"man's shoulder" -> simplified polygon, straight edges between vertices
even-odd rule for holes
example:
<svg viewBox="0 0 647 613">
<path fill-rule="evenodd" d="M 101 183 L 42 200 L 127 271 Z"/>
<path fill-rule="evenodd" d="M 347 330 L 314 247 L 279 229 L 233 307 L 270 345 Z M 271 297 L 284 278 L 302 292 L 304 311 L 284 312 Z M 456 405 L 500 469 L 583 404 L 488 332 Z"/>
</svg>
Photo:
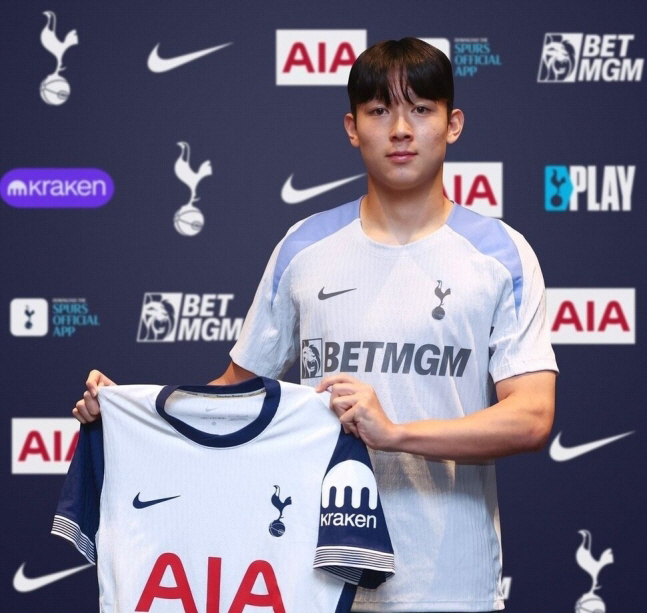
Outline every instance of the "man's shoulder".
<svg viewBox="0 0 647 613">
<path fill-rule="evenodd" d="M 284 240 L 286 240 L 294 234 L 300 239 L 312 239 L 317 240 L 335 232 L 349 224 L 359 217 L 359 206 L 361 198 L 359 198 L 330 209 L 315 213 L 301 220 L 292 226 L 288 231 Z"/>
</svg>

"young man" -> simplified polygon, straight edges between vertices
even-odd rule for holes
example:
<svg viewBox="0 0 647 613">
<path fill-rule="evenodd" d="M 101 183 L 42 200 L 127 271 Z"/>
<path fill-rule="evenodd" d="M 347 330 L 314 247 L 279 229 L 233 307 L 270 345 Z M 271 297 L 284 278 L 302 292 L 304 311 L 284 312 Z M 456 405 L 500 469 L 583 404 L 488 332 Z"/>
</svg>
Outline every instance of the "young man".
<svg viewBox="0 0 647 613">
<path fill-rule="evenodd" d="M 236 383 L 257 374 L 279 379 L 296 359 L 301 361 L 302 383 L 332 390 L 331 405 L 345 428 L 363 439 L 370 448 L 396 556 L 397 575 L 377 591 L 359 590 L 352 610 L 366 612 L 488 611 L 502 609 L 500 537 L 493 458 L 543 447 L 553 421 L 556 366 L 545 319 L 543 279 L 534 254 L 522 236 L 500 221 L 482 217 L 450 202 L 443 194 L 442 169 L 447 145 L 457 141 L 463 126 L 463 112 L 453 108 L 452 68 L 447 58 L 436 49 L 414 38 L 376 44 L 359 56 L 350 73 L 348 89 L 352 111 L 343 118 L 351 144 L 359 148 L 368 173 L 368 193 L 357 200 L 313 216 L 293 226 L 272 254 L 226 372 L 212 383 Z M 75 412 L 80 421 L 93 420 L 98 413 L 96 386 L 112 382 L 94 370 Z M 495 385 L 498 402 L 490 407 L 491 381 Z"/>
</svg>

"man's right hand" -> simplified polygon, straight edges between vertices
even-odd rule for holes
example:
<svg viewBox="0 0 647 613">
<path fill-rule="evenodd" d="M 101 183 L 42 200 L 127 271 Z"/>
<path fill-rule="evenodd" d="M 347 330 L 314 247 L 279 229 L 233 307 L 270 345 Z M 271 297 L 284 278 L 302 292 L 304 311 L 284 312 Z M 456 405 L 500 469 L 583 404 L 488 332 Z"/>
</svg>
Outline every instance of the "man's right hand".
<svg viewBox="0 0 647 613">
<path fill-rule="evenodd" d="M 115 385 L 115 383 L 98 370 L 92 370 L 89 374 L 86 384 L 87 391 L 84 392 L 82 399 L 77 402 L 75 407 L 72 412 L 75 418 L 80 422 L 84 424 L 93 422 L 100 417 L 100 408 L 98 398 L 98 387 L 108 385 Z"/>
</svg>

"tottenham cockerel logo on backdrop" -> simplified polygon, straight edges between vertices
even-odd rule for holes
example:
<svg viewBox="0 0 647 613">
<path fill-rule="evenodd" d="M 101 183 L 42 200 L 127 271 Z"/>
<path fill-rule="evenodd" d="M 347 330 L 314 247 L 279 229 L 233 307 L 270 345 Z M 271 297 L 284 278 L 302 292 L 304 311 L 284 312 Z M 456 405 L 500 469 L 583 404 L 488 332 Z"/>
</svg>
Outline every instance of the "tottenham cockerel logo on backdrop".
<svg viewBox="0 0 647 613">
<path fill-rule="evenodd" d="M 190 197 L 188 202 L 180 207 L 174 214 L 174 227 L 182 236 L 195 236 L 201 231 L 204 225 L 204 217 L 200 209 L 193 204 L 199 200 L 196 193 L 198 185 L 204 178 L 212 175 L 212 166 L 209 160 L 203 161 L 197 170 L 192 169 L 190 163 L 190 147 L 188 143 L 183 141 L 177 143 L 181 150 L 180 155 L 175 162 L 174 169 L 177 178 L 190 189 Z"/>
<path fill-rule="evenodd" d="M 78 36 L 76 30 L 72 30 L 68 32 L 63 40 L 59 39 L 56 32 L 56 15 L 51 11 L 45 11 L 44 14 L 47 18 L 47 24 L 41 32 L 40 39 L 43 47 L 55 57 L 56 61 L 56 68 L 54 72 L 46 77 L 41 83 L 40 88 L 40 93 L 43 101 L 50 105 L 61 105 L 69 98 L 70 92 L 70 87 L 68 81 L 59 74 L 66 69 L 63 65 L 63 56 L 69 47 L 79 44 Z"/>
<path fill-rule="evenodd" d="M 606 613 L 606 606 L 603 600 L 595 593 L 602 587 L 598 581 L 598 576 L 600 572 L 604 567 L 613 563 L 614 557 L 611 548 L 605 549 L 597 559 L 592 552 L 592 534 L 587 530 L 580 530 L 579 533 L 582 538 L 582 542 L 576 552 L 576 563 L 591 577 L 591 586 L 590 590 L 581 596 L 577 601 L 575 605 L 575 613 Z"/>
</svg>

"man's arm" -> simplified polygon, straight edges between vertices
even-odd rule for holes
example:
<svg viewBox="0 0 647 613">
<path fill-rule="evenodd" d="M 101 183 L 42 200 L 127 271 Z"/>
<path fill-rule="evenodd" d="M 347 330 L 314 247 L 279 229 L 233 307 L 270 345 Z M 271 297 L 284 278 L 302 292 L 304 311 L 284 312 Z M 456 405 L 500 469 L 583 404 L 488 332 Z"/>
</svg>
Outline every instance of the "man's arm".
<svg viewBox="0 0 647 613">
<path fill-rule="evenodd" d="M 82 399 L 77 402 L 72 412 L 74 417 L 81 423 L 89 423 L 94 421 L 100 417 L 100 407 L 98 399 L 98 391 L 99 387 L 109 385 L 116 385 L 114 382 L 98 370 L 92 370 L 89 374 L 86 383 L 86 390 L 83 395 Z M 247 380 L 256 376 L 255 374 L 239 366 L 232 362 L 230 362 L 229 366 L 221 376 L 209 382 L 209 385 L 232 385 Z"/>
<path fill-rule="evenodd" d="M 339 417 L 344 428 L 358 436 L 371 448 L 386 451 L 397 451 L 422 455 L 431 459 L 442 459 L 466 462 L 477 462 L 522 452 L 540 450 L 548 439 L 554 418 L 556 374 L 548 370 L 515 376 L 501 381 L 496 386 L 498 403 L 463 418 L 449 419 L 432 419 L 399 424 L 392 423 L 384 412 L 372 387 L 342 373 L 324 379 L 317 388 L 320 392 L 328 387 L 331 391 L 331 407 Z"/>
</svg>

